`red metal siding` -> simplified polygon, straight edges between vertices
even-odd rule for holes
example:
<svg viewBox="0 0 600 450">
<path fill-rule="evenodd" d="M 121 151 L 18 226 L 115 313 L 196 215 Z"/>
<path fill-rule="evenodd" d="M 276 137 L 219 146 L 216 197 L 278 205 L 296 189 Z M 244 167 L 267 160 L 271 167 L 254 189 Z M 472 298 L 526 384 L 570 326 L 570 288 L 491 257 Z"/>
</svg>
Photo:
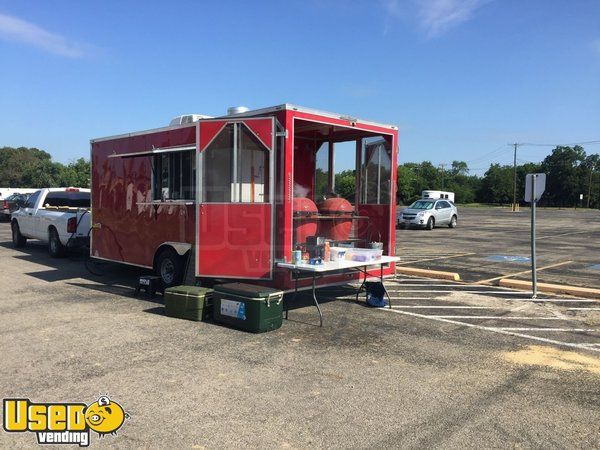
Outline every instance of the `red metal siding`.
<svg viewBox="0 0 600 450">
<path fill-rule="evenodd" d="M 92 143 L 92 219 L 94 224 L 101 223 L 101 228 L 92 230 L 92 256 L 144 266 L 152 266 L 154 254 L 159 245 L 168 241 L 193 243 L 195 214 L 193 205 L 151 205 L 151 184 L 152 180 L 151 157 L 117 158 L 107 158 L 112 154 L 147 151 L 153 147 L 164 147 L 195 144 L 195 126 L 178 129 L 120 138 Z"/>
</svg>

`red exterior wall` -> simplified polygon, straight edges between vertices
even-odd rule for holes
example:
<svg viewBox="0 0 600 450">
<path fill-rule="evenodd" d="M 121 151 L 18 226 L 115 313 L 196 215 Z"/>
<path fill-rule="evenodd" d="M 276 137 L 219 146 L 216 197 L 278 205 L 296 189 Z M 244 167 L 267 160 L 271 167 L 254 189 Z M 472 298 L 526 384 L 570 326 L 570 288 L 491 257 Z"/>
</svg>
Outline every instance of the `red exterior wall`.
<svg viewBox="0 0 600 450">
<path fill-rule="evenodd" d="M 164 147 L 195 144 L 196 134 L 196 126 L 183 128 L 97 142 L 92 143 L 91 153 L 92 171 L 92 224 L 101 223 L 101 228 L 92 230 L 91 256 L 149 267 L 153 265 L 154 252 L 161 243 L 169 241 L 192 243 L 194 238 L 195 212 L 195 205 L 151 205 L 151 184 L 152 180 L 151 157 L 117 158 L 107 158 L 112 154 L 147 151 L 153 147 Z"/>
</svg>

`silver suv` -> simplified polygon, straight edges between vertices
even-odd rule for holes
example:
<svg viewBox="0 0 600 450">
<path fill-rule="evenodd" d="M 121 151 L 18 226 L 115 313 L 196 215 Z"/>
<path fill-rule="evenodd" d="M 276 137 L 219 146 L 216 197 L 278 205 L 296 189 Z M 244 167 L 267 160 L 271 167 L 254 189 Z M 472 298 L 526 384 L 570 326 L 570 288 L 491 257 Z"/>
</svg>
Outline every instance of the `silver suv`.
<svg viewBox="0 0 600 450">
<path fill-rule="evenodd" d="M 458 214 L 456 206 L 451 202 L 447 200 L 440 200 L 422 199 L 416 201 L 407 208 L 402 210 L 397 213 L 397 227 L 404 228 L 408 226 L 412 226 L 423 227 L 431 231 L 436 226 L 443 225 L 447 225 L 451 228 L 457 227 Z"/>
</svg>

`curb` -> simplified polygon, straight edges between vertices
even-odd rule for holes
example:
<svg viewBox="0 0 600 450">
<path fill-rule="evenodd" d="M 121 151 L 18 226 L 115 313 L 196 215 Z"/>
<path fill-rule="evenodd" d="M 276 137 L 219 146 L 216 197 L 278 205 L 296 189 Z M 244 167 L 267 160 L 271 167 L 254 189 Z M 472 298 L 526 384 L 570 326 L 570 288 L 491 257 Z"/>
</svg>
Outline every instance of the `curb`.
<svg viewBox="0 0 600 450">
<path fill-rule="evenodd" d="M 460 281 L 460 275 L 457 273 L 424 269 L 406 267 L 396 267 L 396 273 L 407 275 L 412 275 L 430 278 L 450 280 L 453 281 Z"/>
<path fill-rule="evenodd" d="M 600 299 L 600 289 L 588 288 L 565 285 L 542 283 L 537 283 L 538 291 L 557 294 L 564 294 L 588 298 L 595 299 Z M 506 279 L 507 278 L 499 280 L 499 286 L 523 290 L 532 290 L 532 283 L 529 281 Z"/>
</svg>

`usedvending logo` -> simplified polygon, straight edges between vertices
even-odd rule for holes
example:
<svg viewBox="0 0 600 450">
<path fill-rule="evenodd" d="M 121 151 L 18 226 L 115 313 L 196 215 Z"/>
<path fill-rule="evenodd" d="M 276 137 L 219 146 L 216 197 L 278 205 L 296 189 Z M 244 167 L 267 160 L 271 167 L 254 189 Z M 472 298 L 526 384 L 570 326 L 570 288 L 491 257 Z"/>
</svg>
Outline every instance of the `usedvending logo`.
<svg viewBox="0 0 600 450">
<path fill-rule="evenodd" d="M 6 432 L 31 432 L 36 434 L 38 444 L 76 444 L 83 448 L 90 445 L 90 431 L 94 431 L 101 437 L 110 434 L 115 435 L 129 416 L 120 404 L 112 400 L 107 396 L 100 396 L 97 401 L 87 405 L 83 403 L 35 403 L 27 399 L 3 399 L 3 427 Z"/>
</svg>

